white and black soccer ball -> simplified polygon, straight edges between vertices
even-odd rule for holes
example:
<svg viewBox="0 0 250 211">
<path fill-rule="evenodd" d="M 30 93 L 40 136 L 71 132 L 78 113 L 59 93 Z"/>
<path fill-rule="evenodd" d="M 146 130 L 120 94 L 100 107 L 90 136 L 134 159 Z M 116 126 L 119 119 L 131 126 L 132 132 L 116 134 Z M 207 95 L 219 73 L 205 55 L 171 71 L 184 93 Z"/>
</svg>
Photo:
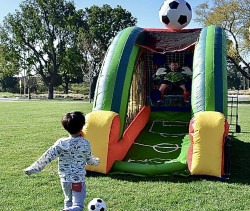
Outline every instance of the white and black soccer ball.
<svg viewBox="0 0 250 211">
<path fill-rule="evenodd" d="M 106 204 L 104 200 L 100 198 L 95 198 L 91 200 L 88 205 L 88 211 L 106 211 Z"/>
<path fill-rule="evenodd" d="M 184 0 L 165 0 L 161 7 L 159 11 L 159 17 L 161 22 L 168 28 L 174 31 L 179 30 L 180 30 L 189 24 L 191 20 L 192 16 L 192 9 L 189 3 Z"/>
</svg>

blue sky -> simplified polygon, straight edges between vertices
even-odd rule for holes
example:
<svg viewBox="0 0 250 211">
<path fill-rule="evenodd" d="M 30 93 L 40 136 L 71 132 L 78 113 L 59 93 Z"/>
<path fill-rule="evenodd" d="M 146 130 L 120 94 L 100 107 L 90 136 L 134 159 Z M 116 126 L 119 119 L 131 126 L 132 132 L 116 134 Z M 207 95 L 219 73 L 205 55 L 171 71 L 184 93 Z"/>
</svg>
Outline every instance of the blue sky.
<svg viewBox="0 0 250 211">
<path fill-rule="evenodd" d="M 104 4 L 109 4 L 113 8 L 120 5 L 125 9 L 132 13 L 132 15 L 138 19 L 138 26 L 144 28 L 166 28 L 160 21 L 158 15 L 159 9 L 162 4 L 165 0 L 74 0 L 75 4 L 78 9 L 88 7 L 95 5 L 101 6 Z M 19 10 L 19 5 L 22 0 L 0 0 L 0 24 L 4 17 L 9 13 L 14 13 L 16 9 Z M 204 2 L 206 2 L 202 0 L 186 0 L 191 6 L 194 11 L 195 7 Z M 196 28 L 200 26 L 192 20 L 191 20 L 190 24 L 185 28 Z M 194 18 L 194 12 L 193 13 L 193 20 Z"/>
</svg>

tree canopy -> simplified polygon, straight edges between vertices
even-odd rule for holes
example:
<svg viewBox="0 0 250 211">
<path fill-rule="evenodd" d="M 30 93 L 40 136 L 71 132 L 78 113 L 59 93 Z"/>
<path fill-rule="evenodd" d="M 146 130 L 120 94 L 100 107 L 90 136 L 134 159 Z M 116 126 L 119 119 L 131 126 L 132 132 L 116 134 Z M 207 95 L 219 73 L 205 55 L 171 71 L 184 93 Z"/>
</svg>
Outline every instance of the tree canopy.
<svg viewBox="0 0 250 211">
<path fill-rule="evenodd" d="M 136 20 L 130 13 L 119 6 L 113 9 L 108 5 L 103 5 L 103 7 L 93 6 L 89 8 L 81 9 L 77 10 L 73 1 L 61 0 L 25 0 L 20 5 L 20 11 L 16 10 L 14 14 L 8 14 L 4 19 L 3 23 L 0 27 L 0 68 L 3 75 L 14 75 L 24 71 L 28 74 L 32 73 L 40 76 L 45 84 L 48 88 L 48 98 L 52 100 L 54 87 L 64 83 L 66 87 L 68 83 L 74 79 L 83 78 L 83 74 L 92 76 L 97 76 L 104 56 L 112 39 L 117 32 L 125 28 L 136 24 Z"/>
<path fill-rule="evenodd" d="M 137 19 L 133 17 L 131 13 L 120 6 L 114 7 L 116 8 L 111 8 L 110 5 L 105 4 L 101 8 L 95 5 L 85 9 L 85 19 L 87 23 L 87 29 L 82 32 L 79 39 L 80 43 L 80 47 L 82 51 L 86 61 L 82 67 L 89 73 L 90 80 L 98 75 L 106 52 L 112 40 L 118 32 L 130 26 L 136 25 Z"/>
<path fill-rule="evenodd" d="M 15 64 L 15 71 L 18 73 L 21 69 L 25 70 L 28 74 L 34 72 L 41 76 L 49 91 L 48 99 L 53 99 L 53 88 L 59 84 L 60 84 L 60 69 L 62 65 L 67 57 L 67 50 L 76 46 L 76 40 L 79 28 L 83 27 L 84 24 L 81 11 L 77 11 L 73 3 L 62 0 L 51 0 L 47 1 L 39 0 L 26 0 L 20 4 L 20 11 L 17 11 L 13 14 L 9 14 L 4 20 L 3 25 L 0 29 L 0 36 L 2 48 L 2 52 L 1 57 L 4 58 L 5 63 L 2 64 L 2 68 L 8 67 L 8 64 Z"/>
<path fill-rule="evenodd" d="M 197 18 L 194 20 L 204 26 L 213 25 L 217 25 L 223 28 L 227 34 L 227 55 L 228 59 L 244 77 L 250 79 L 250 73 L 249 75 L 250 67 L 249 55 L 250 51 L 250 4 L 250 0 L 240 0 L 242 1 L 234 0 L 213 0 L 212 6 L 209 6 L 208 2 L 203 3 L 198 6 L 195 11 Z"/>
</svg>

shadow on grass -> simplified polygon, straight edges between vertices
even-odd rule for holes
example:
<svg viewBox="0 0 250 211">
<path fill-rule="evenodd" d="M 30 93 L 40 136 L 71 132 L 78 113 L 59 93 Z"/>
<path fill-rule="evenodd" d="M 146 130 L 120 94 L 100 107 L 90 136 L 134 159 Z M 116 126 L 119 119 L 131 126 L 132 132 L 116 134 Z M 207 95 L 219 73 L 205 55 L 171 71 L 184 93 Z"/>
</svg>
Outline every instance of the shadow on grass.
<svg viewBox="0 0 250 211">
<path fill-rule="evenodd" d="M 250 184 L 250 179 L 249 175 L 250 169 L 250 160 L 249 156 L 250 150 L 250 143 L 246 142 L 244 142 L 234 137 L 231 137 L 231 174 L 229 182 L 231 183 L 235 183 Z"/>
<path fill-rule="evenodd" d="M 88 174 L 87 175 L 91 177 L 106 177 L 117 180 L 133 182 L 159 182 L 163 181 L 177 183 L 186 183 L 191 182 L 195 180 L 199 180 L 198 178 L 196 179 L 189 177 L 168 175 L 160 176 L 140 176 L 129 174 L 108 174 L 106 175 L 94 172 L 88 172 Z"/>
<path fill-rule="evenodd" d="M 245 133 L 244 131 L 239 133 L 243 134 L 250 134 L 250 132 L 246 132 Z"/>
<path fill-rule="evenodd" d="M 249 174 L 250 170 L 250 160 L 249 156 L 250 150 L 250 143 L 244 142 L 234 137 L 231 137 L 231 145 L 230 149 L 231 153 L 231 174 L 228 179 L 220 181 L 229 183 L 250 184 L 250 178 Z M 186 183 L 198 181 L 204 179 L 215 181 L 221 180 L 220 179 L 213 177 L 188 176 L 178 176 L 174 175 L 166 176 L 151 176 L 153 177 L 145 176 L 138 176 L 127 174 L 108 174 L 106 175 L 94 172 L 88 172 L 88 176 L 95 177 L 108 177 L 114 179 L 120 180 L 124 180 L 134 182 L 148 181 L 153 182 L 163 181 L 170 182 Z"/>
</svg>

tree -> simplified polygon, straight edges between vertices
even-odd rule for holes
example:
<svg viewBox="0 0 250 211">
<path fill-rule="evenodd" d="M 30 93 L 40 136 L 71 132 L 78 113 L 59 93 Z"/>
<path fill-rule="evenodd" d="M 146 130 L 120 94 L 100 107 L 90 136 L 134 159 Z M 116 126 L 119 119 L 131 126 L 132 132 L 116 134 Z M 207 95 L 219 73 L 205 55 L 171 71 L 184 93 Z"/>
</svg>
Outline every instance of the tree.
<svg viewBox="0 0 250 211">
<path fill-rule="evenodd" d="M 72 83 L 81 83 L 83 80 L 83 73 L 80 67 L 80 65 L 83 61 L 82 60 L 82 58 L 80 50 L 76 47 L 71 47 L 73 48 L 68 48 L 65 53 L 65 58 L 61 66 L 61 74 L 63 83 L 62 85 L 64 88 L 64 93 L 67 94 L 68 94 L 69 88 L 69 84 Z M 81 62 L 79 63 L 80 60 Z"/>
<path fill-rule="evenodd" d="M 9 92 L 18 93 L 19 91 L 19 78 L 15 77 L 7 76 L 3 76 L 5 77 L 0 78 L 0 90 L 4 92 Z"/>
<path fill-rule="evenodd" d="M 87 25 L 87 29 L 82 31 L 79 41 L 81 46 L 82 54 L 84 57 L 83 61 L 87 61 L 81 65 L 81 67 L 90 80 L 90 82 L 98 76 L 105 54 L 112 40 L 118 32 L 130 26 L 136 25 L 137 19 L 133 17 L 131 13 L 127 11 L 120 6 L 119 5 L 115 8 L 111 8 L 110 5 L 104 4 L 102 7 L 94 6 L 85 9 L 85 18 Z"/>
<path fill-rule="evenodd" d="M 77 11 L 73 3 L 65 0 L 27 0 L 20 4 L 21 11 L 17 11 L 13 14 L 9 14 L 4 20 L 3 24 L 0 28 L 1 57 L 3 55 L 2 63 L 0 66 L 7 71 L 8 67 L 13 69 L 13 63 L 17 74 L 21 69 L 25 69 L 28 73 L 33 72 L 41 77 L 43 81 L 48 88 L 48 98 L 52 100 L 53 96 L 54 88 L 62 83 L 62 73 L 65 73 L 65 67 L 69 68 L 69 66 L 64 65 L 70 56 L 71 58 L 70 52 L 73 52 L 69 49 L 77 48 L 77 39 L 80 28 L 84 28 L 83 13 L 82 9 Z M 75 71 L 71 68 L 67 69 L 68 73 Z M 76 55 L 74 58 L 82 59 L 83 58 Z M 74 51 L 74 53 L 81 53 L 78 51 Z"/>
<path fill-rule="evenodd" d="M 241 83 L 242 85 L 242 76 L 240 72 L 238 72 L 234 64 L 228 59 L 227 66 L 227 75 L 228 87 L 229 89 L 233 89 L 234 91 L 234 89 L 238 90 L 242 88 Z"/>
<path fill-rule="evenodd" d="M 250 47 L 250 39 L 249 35 L 250 23 L 250 0 L 240 0 L 242 1 L 234 0 L 213 0 L 213 6 L 209 7 L 208 3 L 203 3 L 198 6 L 195 11 L 197 18 L 194 20 L 204 26 L 213 25 L 217 25 L 223 28 L 227 34 L 227 56 L 229 60 L 235 67 L 238 72 L 248 79 L 250 79 L 250 63 L 249 59 Z"/>
</svg>

